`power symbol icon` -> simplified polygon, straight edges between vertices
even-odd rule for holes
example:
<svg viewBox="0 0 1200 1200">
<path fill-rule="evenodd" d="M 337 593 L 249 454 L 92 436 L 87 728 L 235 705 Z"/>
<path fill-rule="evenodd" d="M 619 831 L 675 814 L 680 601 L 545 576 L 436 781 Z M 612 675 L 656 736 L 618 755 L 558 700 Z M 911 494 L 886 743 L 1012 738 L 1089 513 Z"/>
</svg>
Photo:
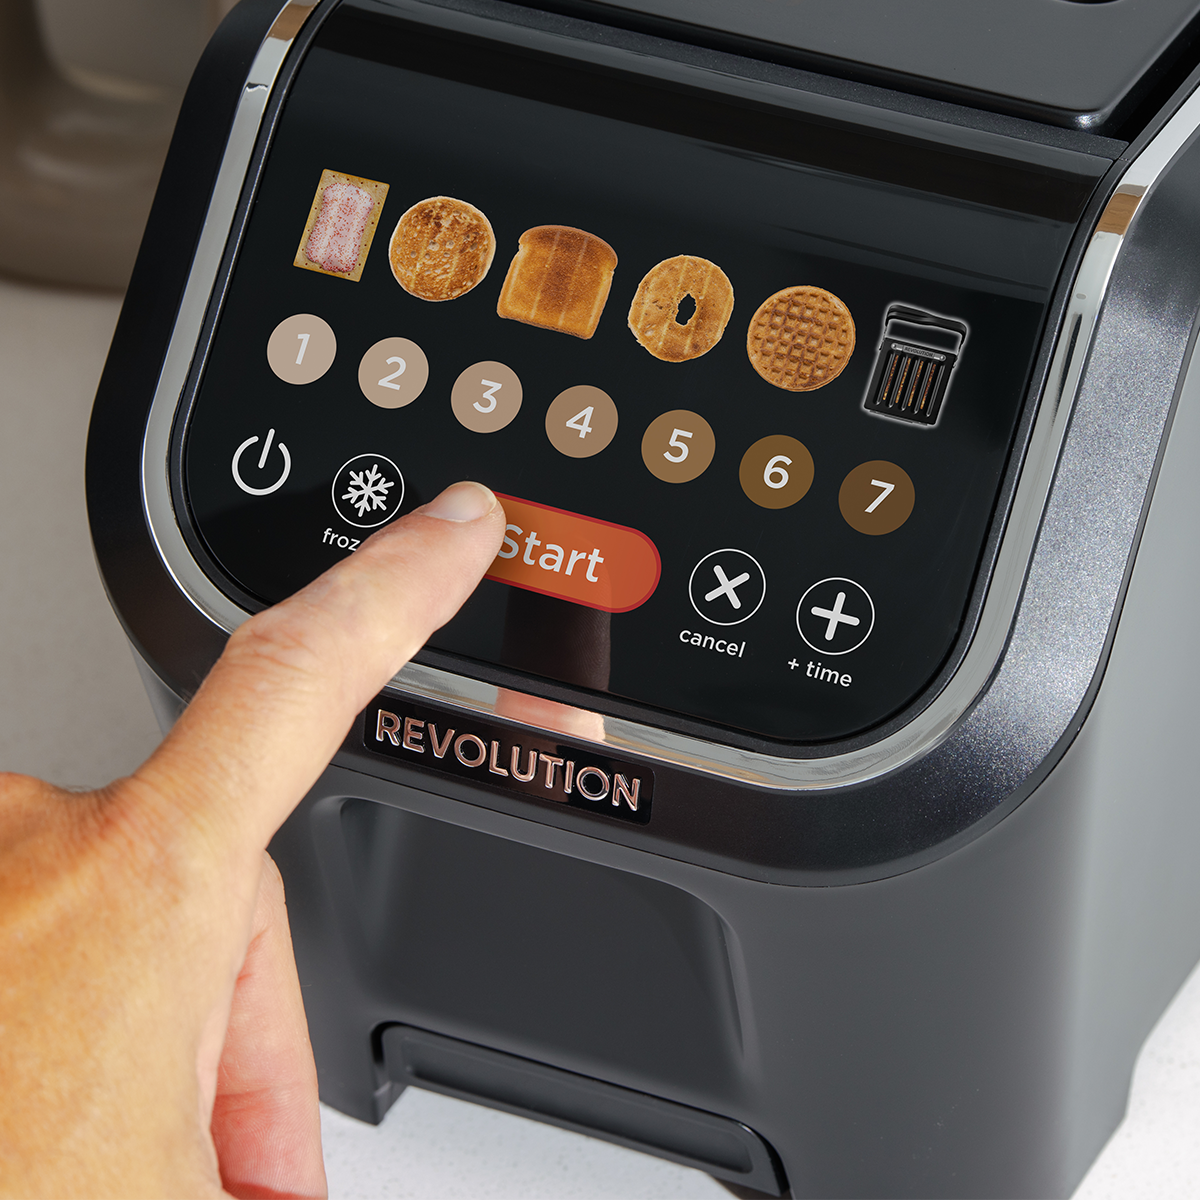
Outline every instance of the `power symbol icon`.
<svg viewBox="0 0 1200 1200">
<path fill-rule="evenodd" d="M 232 460 L 232 472 L 235 483 L 245 493 L 256 496 L 268 495 L 278 490 L 289 477 L 291 466 L 291 459 L 289 451 L 284 443 L 278 441 L 277 446 L 283 461 L 282 472 L 274 482 L 265 487 L 254 487 L 246 483 L 240 474 L 239 465 L 243 456 L 248 449 L 261 439 L 256 435 L 245 440 L 237 449 Z M 276 431 L 272 428 L 268 433 L 257 461 L 257 470 L 262 471 L 266 468 Z"/>
</svg>

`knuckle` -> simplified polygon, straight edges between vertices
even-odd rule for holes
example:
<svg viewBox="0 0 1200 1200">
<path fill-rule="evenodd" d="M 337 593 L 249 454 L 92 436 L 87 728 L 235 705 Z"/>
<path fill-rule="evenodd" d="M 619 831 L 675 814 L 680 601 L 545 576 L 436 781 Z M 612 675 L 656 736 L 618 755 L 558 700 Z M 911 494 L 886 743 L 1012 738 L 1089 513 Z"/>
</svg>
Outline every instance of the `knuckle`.
<svg viewBox="0 0 1200 1200">
<path fill-rule="evenodd" d="M 229 661 L 301 679 L 325 675 L 338 656 L 337 636 L 318 608 L 289 602 L 264 611 L 239 627 L 230 638 L 225 654 Z"/>
</svg>

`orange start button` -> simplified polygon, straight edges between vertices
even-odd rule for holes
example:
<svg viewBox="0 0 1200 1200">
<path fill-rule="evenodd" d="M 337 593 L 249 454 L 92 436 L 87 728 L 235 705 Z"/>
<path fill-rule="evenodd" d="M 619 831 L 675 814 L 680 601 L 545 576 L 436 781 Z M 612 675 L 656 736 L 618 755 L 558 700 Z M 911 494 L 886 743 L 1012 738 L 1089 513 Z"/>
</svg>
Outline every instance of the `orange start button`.
<svg viewBox="0 0 1200 1200">
<path fill-rule="evenodd" d="M 509 496 L 499 495 L 508 521 L 503 547 L 487 572 L 487 578 L 604 611 L 625 612 L 639 607 L 655 592 L 661 573 L 661 561 L 657 548 L 648 536 L 634 529 Z"/>
</svg>

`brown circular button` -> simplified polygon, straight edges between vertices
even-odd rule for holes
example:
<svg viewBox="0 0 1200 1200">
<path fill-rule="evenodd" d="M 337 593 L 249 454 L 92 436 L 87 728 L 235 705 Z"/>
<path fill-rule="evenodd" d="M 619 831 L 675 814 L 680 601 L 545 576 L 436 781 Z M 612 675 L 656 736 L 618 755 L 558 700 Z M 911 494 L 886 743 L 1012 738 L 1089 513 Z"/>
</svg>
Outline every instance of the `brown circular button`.
<svg viewBox="0 0 1200 1200">
<path fill-rule="evenodd" d="M 506 427 L 516 416 L 521 406 L 523 393 L 520 379 L 512 369 L 501 363 L 493 361 L 482 361 L 469 367 L 460 374 L 452 389 L 451 404 L 455 417 L 466 429 L 479 433 L 493 433 Z"/>
<path fill-rule="evenodd" d="M 739 477 L 742 488 L 747 497 L 757 505 L 770 509 L 782 509 L 799 501 L 808 491 L 814 479 L 814 464 L 811 454 L 801 442 L 787 435 L 772 435 L 755 442 L 745 453 L 740 464 Z"/>
<path fill-rule="evenodd" d="M 684 483 L 695 479 L 707 469 L 715 453 L 715 436 L 708 422 L 696 413 L 686 410 L 672 410 L 657 417 L 648 427 L 643 436 L 641 447 L 643 460 L 648 470 L 659 479 L 669 483 Z"/>
<path fill-rule="evenodd" d="M 358 374 L 359 386 L 365 397 L 376 406 L 389 409 L 404 407 L 418 398 L 427 384 L 429 371 L 428 361 L 424 353 L 416 343 L 406 338 L 394 337 L 384 339 L 371 346 L 361 359 Z"/>
<path fill-rule="evenodd" d="M 845 477 L 839 492 L 839 508 L 846 522 L 858 532 L 869 535 L 880 535 L 893 532 L 906 522 L 913 510 L 915 502 L 915 488 L 908 474 L 896 464 L 883 460 L 872 460 L 858 466 Z"/>
<path fill-rule="evenodd" d="M 573 458 L 587 458 L 599 453 L 609 445 L 617 429 L 618 415 L 615 403 L 603 390 L 589 385 L 579 385 L 567 389 L 558 395 L 548 408 L 545 421 L 547 435 L 553 446 L 563 454 Z"/>
<path fill-rule="evenodd" d="M 300 385 L 310 383 L 322 377 L 333 363 L 337 348 L 336 338 L 330 325 L 321 318 L 312 314 L 296 314 L 282 321 L 271 334 L 267 346 L 268 363 L 276 376 L 285 382 Z"/>
</svg>

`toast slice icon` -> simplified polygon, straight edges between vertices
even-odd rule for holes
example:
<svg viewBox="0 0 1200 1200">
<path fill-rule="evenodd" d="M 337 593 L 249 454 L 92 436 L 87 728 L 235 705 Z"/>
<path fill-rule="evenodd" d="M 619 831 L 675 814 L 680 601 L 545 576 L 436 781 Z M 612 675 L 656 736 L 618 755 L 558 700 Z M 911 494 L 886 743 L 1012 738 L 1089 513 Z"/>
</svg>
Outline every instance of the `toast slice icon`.
<svg viewBox="0 0 1200 1200">
<path fill-rule="evenodd" d="M 609 244 L 599 237 L 573 227 L 548 225 L 531 228 L 520 236 L 518 250 L 511 263 L 500 294 L 497 310 L 500 317 L 588 339 L 593 336 L 608 298 L 618 256 Z"/>
</svg>

